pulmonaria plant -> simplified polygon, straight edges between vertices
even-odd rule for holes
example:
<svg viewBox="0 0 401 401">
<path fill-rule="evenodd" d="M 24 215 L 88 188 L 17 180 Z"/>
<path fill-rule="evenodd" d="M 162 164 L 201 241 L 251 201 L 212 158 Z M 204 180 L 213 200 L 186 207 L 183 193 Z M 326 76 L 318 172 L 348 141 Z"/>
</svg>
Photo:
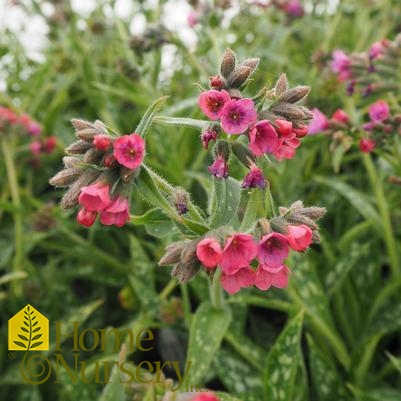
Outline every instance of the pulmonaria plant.
<svg viewBox="0 0 401 401">
<path fill-rule="evenodd" d="M 291 252 L 305 252 L 311 244 L 320 242 L 316 221 L 326 212 L 324 208 L 303 206 L 302 201 L 297 201 L 289 208 L 274 209 L 272 196 L 260 163 L 262 159 L 271 154 L 278 160 L 293 158 L 303 136 L 307 134 L 307 121 L 313 114 L 299 103 L 309 92 L 309 87 L 301 86 L 289 89 L 285 74 L 281 76 L 272 90 L 262 88 L 254 98 L 243 97 L 241 90 L 259 63 L 257 58 L 248 59 L 238 65 L 234 53 L 228 49 L 224 55 L 219 75 L 211 78 L 211 89 L 200 93 L 199 104 L 210 121 L 156 115 L 164 98 L 157 100 L 145 113 L 134 133 L 127 135 L 112 135 L 109 128 L 99 121 L 92 123 L 81 120 L 72 120 L 78 140 L 65 150 L 70 154 L 64 158 L 65 168 L 49 181 L 52 185 L 68 188 L 61 201 L 62 209 L 78 207 L 77 221 L 88 228 L 99 218 L 101 224 L 122 226 L 130 221 L 134 224 L 156 225 L 163 221 L 177 227 L 179 235 L 171 228 L 165 255 L 159 261 L 160 266 L 173 265 L 172 274 L 180 282 L 186 282 L 200 272 L 209 277 L 213 288 L 233 294 L 244 288 L 254 287 L 267 291 L 270 287 L 285 288 L 288 282 L 290 271 L 287 260 Z M 215 159 L 209 168 L 214 186 L 210 192 L 207 210 L 202 210 L 194 204 L 185 189 L 171 185 L 144 163 L 146 134 L 152 123 L 203 127 L 201 138 L 203 146 L 208 147 L 211 141 L 216 142 L 214 147 Z M 153 208 L 142 216 L 129 216 L 130 197 L 134 187 Z M 231 153 L 249 169 L 241 184 L 228 175 L 228 160 Z M 243 187 L 248 190 L 241 197 Z"/>
<path fill-rule="evenodd" d="M 57 144 L 57 140 L 54 136 L 42 137 L 42 126 L 26 113 L 18 114 L 10 108 L 0 106 L 0 136 L 15 143 L 21 139 L 27 146 L 22 148 L 28 150 L 31 156 L 30 164 L 37 165 L 40 163 L 41 156 L 52 153 L 55 149 Z"/>
<path fill-rule="evenodd" d="M 311 112 L 301 104 L 311 89 L 306 86 L 298 86 L 290 89 L 285 74 L 281 76 L 273 89 L 262 88 L 254 97 L 245 97 L 242 92 L 251 76 L 255 71 L 259 63 L 259 59 L 251 57 L 238 65 L 235 54 L 228 48 L 223 57 L 220 67 L 220 74 L 210 77 L 210 89 L 202 91 L 198 100 L 199 107 L 205 115 L 211 120 L 211 124 L 206 125 L 201 134 L 202 145 L 207 149 L 211 141 L 216 142 L 214 149 L 215 160 L 209 168 L 209 172 L 218 178 L 227 178 L 229 174 L 229 159 L 232 154 L 250 170 L 243 181 L 243 188 L 258 187 L 265 187 L 262 171 L 257 165 L 266 157 L 272 156 L 277 160 L 290 159 L 294 157 L 303 137 L 307 135 L 307 123 L 312 116 Z"/>
<path fill-rule="evenodd" d="M 138 173 L 145 155 L 145 141 L 141 136 L 135 133 L 118 137 L 110 135 L 105 125 L 100 120 L 93 123 L 77 119 L 72 120 L 78 140 L 68 147 L 65 151 L 70 155 L 63 158 L 65 168 L 54 176 L 49 182 L 52 186 L 68 188 L 60 203 L 62 209 L 69 209 L 79 205 L 77 220 L 82 226 L 91 227 L 99 216 L 102 225 L 115 225 L 120 227 L 126 224 L 129 220 L 130 197 L 135 179 Z"/>
</svg>

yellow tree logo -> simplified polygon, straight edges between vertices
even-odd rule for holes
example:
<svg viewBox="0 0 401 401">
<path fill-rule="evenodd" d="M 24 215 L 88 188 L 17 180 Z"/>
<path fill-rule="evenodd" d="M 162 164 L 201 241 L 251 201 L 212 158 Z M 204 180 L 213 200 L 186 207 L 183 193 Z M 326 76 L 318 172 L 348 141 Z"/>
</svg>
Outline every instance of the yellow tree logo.
<svg viewBox="0 0 401 401">
<path fill-rule="evenodd" d="M 12 317 L 8 322 L 8 349 L 16 351 L 43 350 L 49 350 L 49 322 L 47 318 L 30 305 L 28 305 Z"/>
</svg>

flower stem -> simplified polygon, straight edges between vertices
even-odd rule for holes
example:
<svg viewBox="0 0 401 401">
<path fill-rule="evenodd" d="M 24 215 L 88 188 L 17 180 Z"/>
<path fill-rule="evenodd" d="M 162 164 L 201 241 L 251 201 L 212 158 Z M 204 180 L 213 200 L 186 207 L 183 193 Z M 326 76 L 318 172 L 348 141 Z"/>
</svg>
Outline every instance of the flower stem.
<svg viewBox="0 0 401 401">
<path fill-rule="evenodd" d="M 382 184 L 378 176 L 370 155 L 364 153 L 363 157 L 363 161 L 368 174 L 371 185 L 376 198 L 377 205 L 383 225 L 384 239 L 389 259 L 391 270 L 395 278 L 396 277 L 400 277 L 401 273 L 399 266 L 399 257 L 393 231 L 389 209 L 386 200 Z"/>
<path fill-rule="evenodd" d="M 16 210 L 14 212 L 14 234 L 15 250 L 13 264 L 13 271 L 15 272 L 23 270 L 22 262 L 23 254 L 23 234 L 21 212 L 21 203 L 18 182 L 14 159 L 14 146 L 9 142 L 9 138 L 2 138 L 2 150 L 7 172 L 7 176 L 12 200 Z M 22 289 L 21 283 L 18 281 L 13 281 L 12 285 L 14 293 L 18 296 L 21 295 Z"/>
<path fill-rule="evenodd" d="M 222 309 L 224 301 L 221 284 L 220 283 L 221 272 L 220 270 L 216 270 L 210 287 L 210 296 L 212 305 L 217 309 Z"/>
</svg>

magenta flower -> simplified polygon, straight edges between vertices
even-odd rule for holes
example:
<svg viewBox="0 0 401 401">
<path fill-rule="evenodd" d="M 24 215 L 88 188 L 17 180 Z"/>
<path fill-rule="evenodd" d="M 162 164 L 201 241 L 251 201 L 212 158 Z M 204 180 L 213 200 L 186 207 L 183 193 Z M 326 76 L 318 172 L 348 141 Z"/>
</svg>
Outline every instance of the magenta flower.
<svg viewBox="0 0 401 401">
<path fill-rule="evenodd" d="M 252 236 L 248 234 L 238 233 L 227 238 L 223 251 L 222 258 L 220 262 L 220 266 L 223 272 L 229 275 L 235 274 L 240 268 L 248 267 L 250 263 L 255 257 L 257 253 L 258 247 Z"/>
<path fill-rule="evenodd" d="M 329 127 L 329 122 L 327 118 L 319 109 L 315 108 L 310 111 L 312 111 L 314 116 L 308 126 L 308 134 L 311 135 L 319 133 L 325 130 Z"/>
<path fill-rule="evenodd" d="M 94 146 L 97 150 L 105 152 L 106 151 L 111 147 L 112 143 L 111 139 L 108 135 L 100 134 L 98 135 L 96 135 L 93 140 L 93 144 Z"/>
<path fill-rule="evenodd" d="M 347 124 L 349 121 L 349 117 L 345 111 L 341 109 L 337 109 L 333 114 L 331 118 L 332 120 L 343 123 Z"/>
<path fill-rule="evenodd" d="M 296 152 L 296 148 L 300 146 L 301 142 L 300 141 L 296 136 L 296 132 L 292 132 L 294 133 L 292 134 L 287 137 L 285 137 L 281 138 L 281 142 L 277 149 L 275 150 L 273 154 L 275 158 L 279 161 L 283 159 L 290 159 L 294 157 Z"/>
<path fill-rule="evenodd" d="M 369 112 L 369 116 L 372 122 L 377 123 L 381 122 L 389 118 L 390 116 L 390 109 L 388 104 L 383 100 L 378 100 L 370 106 L 368 112 Z"/>
<path fill-rule="evenodd" d="M 215 141 L 217 138 L 217 131 L 213 128 L 207 128 L 206 130 L 202 132 L 200 138 L 201 138 L 202 146 L 206 149 L 208 149 L 209 143 L 211 141 Z"/>
<path fill-rule="evenodd" d="M 220 118 L 223 107 L 231 98 L 228 92 L 224 90 L 220 91 L 212 89 L 201 93 L 199 97 L 198 102 L 200 108 L 204 114 L 212 120 L 216 120 Z"/>
<path fill-rule="evenodd" d="M 308 126 L 304 125 L 300 125 L 299 127 L 293 129 L 293 131 L 295 134 L 297 138 L 302 138 L 308 135 L 309 131 Z"/>
<path fill-rule="evenodd" d="M 188 15 L 187 17 L 187 21 L 188 25 L 190 28 L 194 28 L 199 22 L 199 14 L 197 11 L 193 10 L 191 10 Z"/>
<path fill-rule="evenodd" d="M 340 50 L 334 50 L 332 54 L 333 59 L 332 60 L 330 64 L 332 71 L 338 74 L 338 80 L 340 81 L 344 81 L 351 77 L 350 65 L 351 61 L 350 58 L 344 51 Z"/>
<path fill-rule="evenodd" d="M 232 99 L 225 103 L 220 115 L 222 127 L 226 133 L 231 134 L 240 134 L 246 131 L 257 119 L 257 113 L 253 103 L 252 99 L 245 98 L 237 100 Z"/>
<path fill-rule="evenodd" d="M 389 44 L 388 40 L 384 39 L 384 40 L 379 41 L 372 44 L 369 50 L 369 59 L 372 60 L 373 60 L 380 57 L 385 49 L 389 46 Z"/>
<path fill-rule="evenodd" d="M 249 142 L 249 147 L 253 153 L 257 156 L 261 156 L 267 153 L 272 153 L 278 147 L 279 143 L 278 136 L 276 131 L 272 125 L 266 120 L 262 120 L 257 123 L 251 127 L 249 134 L 250 144 Z"/>
<path fill-rule="evenodd" d="M 142 137 L 135 133 L 131 134 L 122 136 L 115 140 L 113 144 L 114 150 L 114 155 L 119 164 L 123 165 L 129 169 L 136 169 L 141 165 L 144 158 L 145 147 L 145 143 Z"/>
<path fill-rule="evenodd" d="M 266 186 L 266 181 L 263 175 L 263 173 L 261 169 L 257 167 L 254 163 L 252 163 L 250 169 L 250 171 L 246 176 L 243 181 L 241 185 L 241 188 L 265 188 Z"/>
<path fill-rule="evenodd" d="M 374 140 L 367 138 L 361 138 L 359 142 L 359 148 L 361 152 L 365 153 L 369 153 L 373 151 L 376 146 L 376 144 Z"/>
<path fill-rule="evenodd" d="M 100 211 L 106 208 L 111 202 L 109 194 L 109 185 L 104 183 L 96 182 L 97 183 L 82 187 L 80 193 L 78 200 L 79 204 L 85 207 L 88 212 Z"/>
<path fill-rule="evenodd" d="M 302 5 L 299 0 L 289 0 L 283 7 L 283 11 L 292 16 L 293 17 L 302 17 L 304 14 L 304 10 Z"/>
<path fill-rule="evenodd" d="M 287 225 L 287 234 L 286 236 L 290 247 L 296 251 L 303 251 L 307 249 L 310 245 L 312 241 L 312 230 L 307 226 L 303 224 L 299 225 Z"/>
<path fill-rule="evenodd" d="M 254 285 L 261 290 L 268 290 L 272 286 L 278 288 L 283 288 L 287 287 L 288 283 L 288 279 L 290 271 L 287 266 L 283 265 L 280 266 L 276 269 L 272 269 L 268 267 L 263 265 L 259 265 L 256 273 Z"/>
<path fill-rule="evenodd" d="M 214 238 L 205 238 L 198 243 L 196 251 L 196 255 L 203 265 L 208 268 L 215 268 L 219 264 L 222 257 L 222 249 L 220 243 Z"/>
<path fill-rule="evenodd" d="M 50 136 L 45 139 L 43 144 L 44 152 L 46 153 L 50 153 L 56 148 L 57 144 L 57 138 L 54 136 Z"/>
<path fill-rule="evenodd" d="M 289 251 L 289 246 L 287 238 L 282 234 L 275 232 L 271 232 L 261 238 L 258 248 L 257 257 L 258 261 L 263 265 L 268 266 L 272 268 L 281 266 L 284 260 L 288 257 Z"/>
<path fill-rule="evenodd" d="M 98 213 L 98 212 L 86 210 L 83 206 L 79 211 L 76 218 L 78 223 L 86 227 L 89 227 L 93 225 L 97 217 Z"/>
<path fill-rule="evenodd" d="M 224 157 L 220 155 L 218 155 L 211 166 L 208 167 L 208 171 L 217 178 L 227 178 L 228 176 L 228 167 Z"/>
<path fill-rule="evenodd" d="M 30 143 L 29 148 L 33 156 L 37 157 L 41 155 L 40 154 L 42 150 L 42 146 L 40 142 L 41 141 L 34 141 Z"/>
<path fill-rule="evenodd" d="M 254 285 L 255 277 L 255 272 L 249 267 L 239 268 L 234 274 L 225 274 L 223 271 L 221 278 L 221 284 L 224 290 L 231 294 L 231 295 L 236 293 L 242 288 L 250 287 Z"/>
<path fill-rule="evenodd" d="M 118 227 L 122 227 L 125 223 L 129 221 L 129 202 L 127 198 L 118 196 L 112 200 L 108 207 L 100 212 L 100 220 L 103 225 L 115 225 Z"/>
<path fill-rule="evenodd" d="M 204 392 L 206 393 L 202 393 L 195 396 L 189 400 L 187 401 L 220 401 L 220 399 L 214 394 L 210 392 Z"/>
</svg>

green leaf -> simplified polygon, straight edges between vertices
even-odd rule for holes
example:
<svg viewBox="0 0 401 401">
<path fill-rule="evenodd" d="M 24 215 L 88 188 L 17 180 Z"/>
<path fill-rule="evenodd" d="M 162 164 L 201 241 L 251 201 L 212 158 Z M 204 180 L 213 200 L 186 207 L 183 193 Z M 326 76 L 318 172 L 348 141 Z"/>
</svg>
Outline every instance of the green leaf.
<svg viewBox="0 0 401 401">
<path fill-rule="evenodd" d="M 243 401 L 238 398 L 236 398 L 226 393 L 219 392 L 215 392 L 215 393 L 219 398 L 220 401 Z"/>
<path fill-rule="evenodd" d="M 376 229 L 380 231 L 382 230 L 382 223 L 379 215 L 373 206 L 371 202 L 367 196 L 363 193 L 355 189 L 350 185 L 339 180 L 325 177 L 315 177 L 314 180 L 321 184 L 326 185 L 335 190 L 347 199 L 351 204 L 364 218 L 368 220 L 372 220 Z"/>
<path fill-rule="evenodd" d="M 139 136 L 145 137 L 152 123 L 153 119 L 155 115 L 160 109 L 162 105 L 165 101 L 167 98 L 166 96 L 158 99 L 149 107 L 143 116 L 135 131 Z"/>
<path fill-rule="evenodd" d="M 264 399 L 271 401 L 282 401 L 293 400 L 295 395 L 295 380 L 297 372 L 301 365 L 301 357 L 300 342 L 303 320 L 303 313 L 302 311 L 289 322 L 269 353 L 267 359 L 264 374 Z"/>
<path fill-rule="evenodd" d="M 208 125 L 210 125 L 210 121 L 204 120 L 200 120 L 189 118 L 172 117 L 164 116 L 155 116 L 154 119 L 154 123 L 165 125 L 184 126 L 202 129 Z"/>
<path fill-rule="evenodd" d="M 125 401 L 127 398 L 124 390 L 124 386 L 123 382 L 128 379 L 124 379 L 123 374 L 119 368 L 126 359 L 126 347 L 124 347 L 119 354 L 118 361 L 119 363 L 113 367 L 112 371 L 108 380 L 109 381 L 104 388 L 102 393 L 98 401 Z"/>
<path fill-rule="evenodd" d="M 35 348 L 41 345 L 42 344 L 44 343 L 42 342 L 37 342 L 35 343 L 30 346 L 30 349 Z"/>
<path fill-rule="evenodd" d="M 148 233 L 153 236 L 160 238 L 167 236 L 169 236 L 175 232 L 177 232 L 177 227 L 172 223 L 170 218 L 159 208 L 153 208 L 144 214 L 140 216 L 131 216 L 131 223 L 135 225 L 143 225 Z"/>
<path fill-rule="evenodd" d="M 386 352 L 386 354 L 390 360 L 391 363 L 399 373 L 401 376 L 401 358 L 397 358 L 392 355 L 388 352 Z"/>
<path fill-rule="evenodd" d="M 188 374 L 189 383 L 194 384 L 201 384 L 203 379 L 207 373 L 214 357 L 229 326 L 232 318 L 231 311 L 227 305 L 224 309 L 215 309 L 209 302 L 205 302 L 200 305 L 193 318 L 190 330 L 190 334 L 187 355 L 187 363 L 192 362 L 191 368 Z"/>
<path fill-rule="evenodd" d="M 249 190 L 250 194 L 247 203 L 244 215 L 242 221 L 240 230 L 245 231 L 250 230 L 253 226 L 258 218 L 265 216 L 265 202 L 266 200 L 265 191 L 258 188 L 253 189 Z"/>
<path fill-rule="evenodd" d="M 308 336 L 308 341 L 310 357 L 310 364 L 313 383 L 319 398 L 319 401 L 345 401 L 349 399 L 346 391 L 338 373 L 334 367 L 332 362 L 328 360 L 326 355 L 318 348 L 312 338 L 313 337 Z"/>
<path fill-rule="evenodd" d="M 15 344 L 26 349 L 27 347 L 28 346 L 19 341 L 13 341 Z"/>
<path fill-rule="evenodd" d="M 236 214 L 240 201 L 241 190 L 238 182 L 230 177 L 226 179 L 218 179 L 214 177 L 213 179 L 214 183 L 214 190 L 212 206 L 212 211 L 210 221 L 210 225 L 215 228 L 229 223 Z"/>
<path fill-rule="evenodd" d="M 41 336 L 42 338 L 42 334 L 39 334 L 35 336 L 32 338 L 32 341 L 39 339 Z"/>
<path fill-rule="evenodd" d="M 28 341 L 28 338 L 23 335 L 18 334 L 18 337 L 23 340 L 26 341 Z"/>
</svg>

